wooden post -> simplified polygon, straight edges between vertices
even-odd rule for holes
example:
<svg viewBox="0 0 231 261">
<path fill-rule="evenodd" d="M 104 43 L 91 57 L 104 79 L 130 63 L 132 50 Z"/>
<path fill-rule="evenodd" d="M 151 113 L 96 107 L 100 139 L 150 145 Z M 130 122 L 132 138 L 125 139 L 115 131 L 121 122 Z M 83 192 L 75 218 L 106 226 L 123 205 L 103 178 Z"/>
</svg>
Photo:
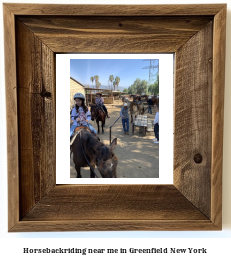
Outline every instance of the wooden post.
<svg viewBox="0 0 231 261">
<path fill-rule="evenodd" d="M 90 89 L 90 91 L 91 103 L 92 105 L 92 93 Z"/>
</svg>

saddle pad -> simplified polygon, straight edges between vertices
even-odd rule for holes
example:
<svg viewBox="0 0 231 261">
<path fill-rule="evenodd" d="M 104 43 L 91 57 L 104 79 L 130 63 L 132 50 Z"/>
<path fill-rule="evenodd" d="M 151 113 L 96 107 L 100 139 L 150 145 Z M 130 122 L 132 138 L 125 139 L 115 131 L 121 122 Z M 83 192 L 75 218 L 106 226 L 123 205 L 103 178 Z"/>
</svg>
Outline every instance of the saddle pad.
<svg viewBox="0 0 231 261">
<path fill-rule="evenodd" d="M 72 137 L 70 143 L 70 147 L 72 145 L 75 139 L 81 130 L 84 129 L 88 130 L 90 132 L 89 128 L 86 126 L 78 126 L 80 127 L 76 127 L 75 131 Z"/>
<path fill-rule="evenodd" d="M 86 126 L 78 126 L 80 127 L 76 127 L 74 132 L 78 132 L 80 129 L 85 129 L 89 131 L 90 131 L 88 127 Z"/>
</svg>

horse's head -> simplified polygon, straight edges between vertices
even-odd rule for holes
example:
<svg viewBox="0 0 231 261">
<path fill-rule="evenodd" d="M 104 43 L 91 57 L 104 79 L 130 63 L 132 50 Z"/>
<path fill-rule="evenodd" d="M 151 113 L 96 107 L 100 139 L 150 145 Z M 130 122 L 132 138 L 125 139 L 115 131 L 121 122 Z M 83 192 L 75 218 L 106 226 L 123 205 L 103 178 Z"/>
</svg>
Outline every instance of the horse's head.
<svg viewBox="0 0 231 261">
<path fill-rule="evenodd" d="M 116 172 L 116 168 L 118 163 L 118 159 L 113 152 L 114 149 L 117 143 L 117 138 L 115 138 L 112 143 L 110 147 L 106 146 L 103 146 L 100 151 L 98 158 L 98 164 L 97 164 L 99 172 L 101 173 L 103 179 L 104 178 L 117 178 Z"/>
<path fill-rule="evenodd" d="M 97 118 L 97 114 L 96 105 L 91 105 L 91 120 L 93 121 Z"/>
</svg>

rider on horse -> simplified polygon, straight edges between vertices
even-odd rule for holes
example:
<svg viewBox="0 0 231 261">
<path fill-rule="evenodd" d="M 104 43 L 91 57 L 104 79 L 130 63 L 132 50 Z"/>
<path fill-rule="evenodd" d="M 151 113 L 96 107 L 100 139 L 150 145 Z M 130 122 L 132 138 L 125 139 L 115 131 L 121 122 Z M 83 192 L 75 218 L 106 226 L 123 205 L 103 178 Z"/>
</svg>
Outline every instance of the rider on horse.
<svg viewBox="0 0 231 261">
<path fill-rule="evenodd" d="M 101 107 L 101 108 L 106 114 L 108 119 L 109 118 L 110 118 L 108 114 L 108 112 L 106 106 L 104 104 L 104 100 L 101 93 L 97 93 L 97 98 L 96 96 L 95 102 L 97 106 Z"/>
<path fill-rule="evenodd" d="M 85 96 L 81 93 L 77 93 L 74 95 L 74 99 L 76 103 L 75 107 L 72 109 L 71 116 L 72 121 L 73 119 L 73 124 L 70 130 L 70 137 L 72 136 L 76 128 L 77 127 L 81 126 L 85 126 L 89 128 L 90 131 L 94 134 L 98 133 L 97 132 L 89 123 L 89 122 L 91 119 L 91 114 L 88 108 L 85 104 Z"/>
</svg>

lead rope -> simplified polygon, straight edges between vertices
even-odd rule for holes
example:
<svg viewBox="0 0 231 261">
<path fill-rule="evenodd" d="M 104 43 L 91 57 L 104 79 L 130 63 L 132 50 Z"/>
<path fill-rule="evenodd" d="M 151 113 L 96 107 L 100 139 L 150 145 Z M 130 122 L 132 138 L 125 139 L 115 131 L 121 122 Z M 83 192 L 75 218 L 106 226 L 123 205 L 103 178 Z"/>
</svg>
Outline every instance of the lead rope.
<svg viewBox="0 0 231 261">
<path fill-rule="evenodd" d="M 95 177 L 99 178 L 98 177 L 94 171 L 92 167 L 87 158 L 83 148 L 81 137 L 81 129 L 80 132 L 80 140 L 83 153 L 86 160 L 88 164 L 95 176 Z"/>
</svg>

